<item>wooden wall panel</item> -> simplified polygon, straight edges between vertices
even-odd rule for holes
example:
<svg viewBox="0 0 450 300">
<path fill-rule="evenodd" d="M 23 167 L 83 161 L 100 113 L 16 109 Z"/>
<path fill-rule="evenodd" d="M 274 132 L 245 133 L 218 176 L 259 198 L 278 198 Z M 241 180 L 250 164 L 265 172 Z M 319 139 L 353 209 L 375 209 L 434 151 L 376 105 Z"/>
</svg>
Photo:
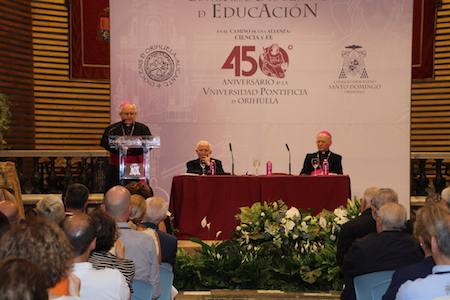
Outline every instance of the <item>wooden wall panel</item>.
<svg viewBox="0 0 450 300">
<path fill-rule="evenodd" d="M 435 48 L 435 79 L 417 80 L 412 82 L 411 111 L 411 152 L 430 151 L 450 151 L 450 0 L 443 0 L 443 5 L 438 8 L 437 15 L 436 37 Z"/>
<path fill-rule="evenodd" d="M 31 4 L 29 0 L 17 0 L 13 1 L 5 0 L 0 0 L 0 91 L 8 96 L 11 101 L 11 132 L 5 135 L 6 140 L 10 149 L 34 149 L 34 100 L 33 61 L 31 11 Z"/>
<path fill-rule="evenodd" d="M 109 109 L 110 105 L 109 81 L 91 80 L 76 80 L 69 78 L 69 30 L 68 7 L 65 0 L 31 0 L 32 11 L 35 99 L 36 149 L 98 148 L 98 142 L 103 131 L 110 121 Z M 450 0 L 443 0 L 443 5 L 438 8 L 435 55 L 435 79 L 412 81 L 411 111 L 411 151 L 450 151 L 450 145 L 450 102 Z M 17 39 L 13 44 L 18 48 L 27 42 Z M 26 54 L 18 52 L 14 59 L 23 60 Z M 2 60 L 0 54 L 0 64 L 8 65 L 11 60 Z M 0 23 L 5 14 L 10 16 L 10 12 L 0 12 Z M 27 95 L 26 91 L 16 89 L 16 93 Z M 9 74 L 0 73 L 0 82 Z M 23 18 L 23 14 L 13 14 L 16 19 Z M 22 74 L 24 70 L 16 70 L 14 75 Z M 11 34 L 1 32 L 0 37 Z M 19 25 L 15 30 L 23 30 Z M 29 107 L 24 104 L 23 111 Z M 30 85 L 29 81 L 23 85 Z"/>
<path fill-rule="evenodd" d="M 70 79 L 69 74 L 69 59 L 70 55 L 69 48 L 69 9 L 64 0 L 32 0 L 34 66 L 36 141 L 36 149 L 101 149 L 98 145 L 104 130 L 110 124 L 110 103 L 109 80 L 90 80 Z"/>
</svg>

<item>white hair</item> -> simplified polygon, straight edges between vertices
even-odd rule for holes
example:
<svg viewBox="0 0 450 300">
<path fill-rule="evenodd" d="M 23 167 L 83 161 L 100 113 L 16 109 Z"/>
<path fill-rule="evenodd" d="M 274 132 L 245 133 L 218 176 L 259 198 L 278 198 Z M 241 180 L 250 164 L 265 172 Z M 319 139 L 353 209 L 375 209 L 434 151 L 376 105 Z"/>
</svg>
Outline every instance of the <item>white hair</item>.
<svg viewBox="0 0 450 300">
<path fill-rule="evenodd" d="M 124 107 L 129 106 L 133 107 L 136 112 L 136 105 L 132 103 L 128 103 L 126 104 L 125 104 L 121 106 L 120 107 L 120 113 L 121 113 Z"/>
<path fill-rule="evenodd" d="M 197 144 L 197 150 L 201 144 L 208 144 L 209 146 L 209 150 L 212 150 L 212 147 L 210 143 L 206 141 L 199 141 Z"/>
<path fill-rule="evenodd" d="M 163 198 L 158 196 L 153 196 L 155 197 L 150 197 L 145 200 L 147 205 L 145 220 L 151 223 L 157 224 L 163 220 L 167 213 L 168 209 L 168 205 Z"/>
<path fill-rule="evenodd" d="M 52 195 L 49 195 L 40 200 L 36 205 L 36 212 L 39 216 L 53 221 L 59 225 L 63 218 L 65 212 L 64 205 L 60 197 Z"/>
</svg>

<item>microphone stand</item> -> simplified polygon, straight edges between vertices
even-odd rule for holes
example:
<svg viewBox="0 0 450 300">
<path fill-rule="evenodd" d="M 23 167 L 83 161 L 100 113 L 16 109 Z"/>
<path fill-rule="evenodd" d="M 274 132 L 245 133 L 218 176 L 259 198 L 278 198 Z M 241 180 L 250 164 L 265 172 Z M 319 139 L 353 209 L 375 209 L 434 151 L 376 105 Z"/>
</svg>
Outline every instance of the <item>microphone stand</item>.
<svg viewBox="0 0 450 300">
<path fill-rule="evenodd" d="M 286 147 L 289 153 L 289 175 L 291 175 L 291 153 L 287 143 L 286 142 Z"/>
<path fill-rule="evenodd" d="M 233 155 L 231 143 L 229 143 L 229 146 L 232 159 L 232 174 L 230 175 L 235 175 L 234 172 L 234 157 Z"/>
</svg>

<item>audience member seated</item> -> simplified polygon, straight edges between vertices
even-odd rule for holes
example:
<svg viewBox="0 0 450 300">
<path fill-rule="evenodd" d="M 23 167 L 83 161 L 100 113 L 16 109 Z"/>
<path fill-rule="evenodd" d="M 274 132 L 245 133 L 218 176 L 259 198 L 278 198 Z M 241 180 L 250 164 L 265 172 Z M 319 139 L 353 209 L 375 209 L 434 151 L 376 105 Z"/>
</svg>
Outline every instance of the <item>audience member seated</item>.
<svg viewBox="0 0 450 300">
<path fill-rule="evenodd" d="M 149 198 L 145 201 L 147 206 L 145 218 L 141 224 L 150 229 L 156 230 L 158 235 L 161 248 L 161 254 L 162 262 L 167 262 L 172 265 L 173 269 L 175 266 L 176 255 L 177 249 L 177 238 L 167 233 L 163 232 L 158 229 L 158 224 L 166 218 L 166 214 L 168 209 L 168 205 L 162 197 L 155 196 Z"/>
<path fill-rule="evenodd" d="M 420 262 L 423 258 L 416 241 L 412 236 L 401 231 L 403 229 L 406 219 L 406 211 L 404 207 L 394 202 L 390 202 L 385 204 L 378 209 L 376 217 L 377 232 L 369 234 L 355 241 L 345 256 L 341 269 L 345 279 L 345 287 L 341 295 L 341 299 L 347 300 L 356 299 L 353 281 L 356 276 L 379 271 L 394 270 L 407 265 Z"/>
<path fill-rule="evenodd" d="M 70 272 L 71 265 L 73 258 L 71 246 L 64 232 L 53 222 L 42 220 L 37 222 L 20 224 L 19 226 L 9 231 L 2 237 L 0 245 L 0 259 L 4 259 L 10 257 L 21 257 L 27 259 L 35 264 L 45 272 L 46 288 L 53 287 L 65 277 L 68 277 L 69 284 L 68 289 L 69 296 L 58 296 L 49 291 L 49 299 L 62 299 L 66 300 L 79 299 L 80 280 Z"/>
<path fill-rule="evenodd" d="M 142 232 L 136 231 L 131 229 L 127 222 L 132 209 L 131 204 L 131 195 L 127 188 L 120 186 L 114 186 L 106 192 L 104 199 L 104 204 L 102 204 L 102 209 L 109 212 L 114 218 L 120 230 L 119 235 L 119 239 L 125 244 L 125 257 L 131 260 L 135 263 L 136 269 L 134 280 L 138 280 L 153 285 L 153 298 L 158 298 L 161 293 L 158 258 L 154 241 L 152 237 Z"/>
<path fill-rule="evenodd" d="M 88 188 L 82 184 L 78 183 L 70 184 L 63 195 L 63 200 L 65 205 L 66 215 L 71 215 L 77 213 L 82 213 L 86 212 L 87 204 L 88 206 L 89 193 L 90 193 Z"/>
<path fill-rule="evenodd" d="M 425 201 L 425 205 L 431 204 L 434 203 L 439 203 L 441 202 L 441 198 L 440 194 L 436 193 L 432 193 L 427 195 Z M 407 221 L 405 225 L 405 229 L 404 232 L 411 234 L 413 234 L 414 228 L 414 224 L 416 221 L 416 216 L 414 216 Z"/>
<path fill-rule="evenodd" d="M 132 196 L 136 194 L 141 195 L 144 199 L 144 200 L 150 197 L 153 197 L 154 195 L 152 188 L 147 184 L 137 181 L 133 181 L 124 186 L 130 191 L 130 192 Z M 164 220 L 164 222 L 159 223 L 159 229 L 170 234 L 173 232 L 172 227 L 170 221 L 170 217 L 171 213 L 169 212 L 168 211 L 167 216 Z M 132 214 L 130 215 L 133 215 L 133 211 Z"/>
<path fill-rule="evenodd" d="M 120 240 L 117 247 L 122 247 L 121 251 L 116 249 L 115 253 L 121 255 L 121 257 L 111 254 L 109 251 L 115 244 L 118 239 L 118 228 L 112 216 L 107 212 L 100 209 L 97 209 L 89 213 L 89 214 L 96 228 L 96 246 L 88 260 L 92 264 L 95 269 L 113 268 L 119 270 L 124 275 L 130 289 L 132 289 L 132 283 L 135 273 L 135 266 L 133 261 L 125 259 L 125 252 L 123 243 Z"/>
<path fill-rule="evenodd" d="M 124 277 L 120 271 L 115 269 L 106 268 L 99 270 L 93 268 L 92 264 L 87 261 L 92 250 L 95 249 L 96 241 L 96 228 L 94 223 L 90 217 L 83 213 L 76 213 L 66 217 L 61 224 L 61 226 L 68 238 L 73 248 L 74 261 L 72 273 L 81 279 L 80 295 L 82 299 L 87 300 L 91 299 L 96 300 L 102 299 L 107 300 L 128 300 L 130 296 L 130 290 Z"/>
<path fill-rule="evenodd" d="M 21 222 L 21 218 L 19 213 L 19 209 L 16 204 L 8 200 L 3 200 L 1 201 L 0 202 L 0 211 L 3 212 L 8 219 L 12 228 L 16 228 Z"/>
<path fill-rule="evenodd" d="M 402 285 L 400 287 L 396 296 L 397 300 L 417 299 L 426 300 L 449 295 L 448 294 L 448 289 L 450 282 L 450 216 L 446 216 L 444 219 L 437 221 L 436 232 L 431 238 L 431 250 L 433 259 L 436 264 L 433 268 L 431 274 L 424 278 L 419 278 L 413 281 L 409 280 Z"/>
<path fill-rule="evenodd" d="M 15 299 L 34 300 L 48 300 L 49 298 L 46 286 L 45 275 L 43 271 L 35 264 L 24 258 L 16 257 L 11 257 L 0 261 L 0 299 L 11 300 Z"/>
<path fill-rule="evenodd" d="M 216 174 L 225 174 L 222 165 L 222 163 L 219 159 L 211 158 L 212 148 L 210 143 L 206 141 L 200 141 L 197 145 L 196 152 L 198 156 L 198 159 L 192 160 L 186 163 L 187 173 L 204 174 L 200 163 L 202 160 L 205 161 L 206 166 L 205 167 L 205 174 L 211 174 L 210 165 L 212 160 L 214 160 L 216 164 Z"/>
<path fill-rule="evenodd" d="M 371 203 L 373 196 L 380 190 L 375 187 L 370 187 L 364 191 L 363 196 L 360 201 L 361 201 L 361 215 L 350 221 L 342 225 L 337 244 L 337 251 L 336 258 L 339 266 L 341 265 L 344 257 L 350 247 L 356 238 L 361 238 L 372 232 L 376 232 L 376 223 L 372 215 Z"/>
<path fill-rule="evenodd" d="M 161 266 L 161 250 L 160 243 L 158 235 L 156 231 L 152 229 L 147 229 L 145 226 L 141 225 L 141 222 L 144 218 L 146 214 L 146 208 L 147 208 L 145 200 L 141 195 L 135 194 L 131 196 L 131 202 L 132 208 L 128 223 L 130 227 L 134 230 L 141 231 L 149 235 L 153 238 L 155 245 L 158 257 L 158 261 Z"/>
<path fill-rule="evenodd" d="M 65 217 L 65 212 L 64 205 L 60 197 L 53 195 L 47 195 L 36 204 L 36 211 L 39 218 L 43 218 L 54 221 L 58 226 Z"/>
<path fill-rule="evenodd" d="M 140 225 L 141 221 L 144 219 L 146 212 L 146 207 L 145 198 L 142 196 L 138 194 L 131 194 L 131 203 L 132 209 L 129 218 L 129 224 L 132 229 L 137 230 Z"/>
<path fill-rule="evenodd" d="M 372 211 L 372 216 L 375 221 L 377 219 L 376 218 L 378 214 L 378 210 L 385 204 L 390 202 L 394 203 L 398 203 L 398 195 L 393 189 L 389 188 L 381 188 L 374 196 L 372 199 L 372 203 L 371 207 Z M 404 223 L 403 226 L 404 228 Z"/>
<path fill-rule="evenodd" d="M 146 199 L 149 197 L 150 197 L 154 196 L 152 188 L 149 185 L 139 181 L 132 181 L 125 185 L 126 188 L 130 191 L 131 195 L 137 194 L 143 196 L 145 200 Z"/>
<path fill-rule="evenodd" d="M 11 226 L 9 221 L 5 214 L 0 211 L 0 238 L 8 231 L 11 229 Z"/>
<path fill-rule="evenodd" d="M 308 153 L 305 158 L 302 170 L 301 169 L 300 175 L 313 175 L 314 172 L 321 174 L 323 161 L 326 159 L 329 164 L 329 173 L 343 174 L 342 163 L 342 156 L 332 152 L 329 149 L 332 143 L 332 138 L 331 134 L 327 131 L 322 131 L 317 135 L 316 142 L 318 149 L 318 151 L 314 153 Z M 312 165 L 312 159 L 316 157 L 319 161 L 319 165 L 316 171 L 314 168 Z"/>
<path fill-rule="evenodd" d="M 450 215 L 450 209 L 445 204 L 439 203 L 432 203 L 423 207 L 418 210 L 414 227 L 414 235 L 419 240 L 421 248 L 422 248 L 425 254 L 425 259 L 419 263 L 406 266 L 397 270 L 394 274 L 390 285 L 383 298 L 383 300 L 395 299 L 399 287 L 408 280 L 414 280 L 418 278 L 423 278 L 430 275 L 435 264 L 432 257 L 431 248 L 431 237 L 436 235 L 436 227 L 437 221 L 441 220 L 448 215 Z"/>
</svg>

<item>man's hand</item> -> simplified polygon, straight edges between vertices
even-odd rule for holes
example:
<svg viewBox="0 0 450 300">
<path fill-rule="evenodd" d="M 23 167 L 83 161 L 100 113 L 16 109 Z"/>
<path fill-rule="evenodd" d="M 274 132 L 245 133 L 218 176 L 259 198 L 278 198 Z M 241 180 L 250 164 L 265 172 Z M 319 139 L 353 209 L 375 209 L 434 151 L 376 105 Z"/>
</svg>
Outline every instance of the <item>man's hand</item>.
<svg viewBox="0 0 450 300">
<path fill-rule="evenodd" d="M 206 163 L 207 166 L 210 166 L 211 158 L 209 154 L 205 157 L 203 158 L 202 158 Z"/>
</svg>

